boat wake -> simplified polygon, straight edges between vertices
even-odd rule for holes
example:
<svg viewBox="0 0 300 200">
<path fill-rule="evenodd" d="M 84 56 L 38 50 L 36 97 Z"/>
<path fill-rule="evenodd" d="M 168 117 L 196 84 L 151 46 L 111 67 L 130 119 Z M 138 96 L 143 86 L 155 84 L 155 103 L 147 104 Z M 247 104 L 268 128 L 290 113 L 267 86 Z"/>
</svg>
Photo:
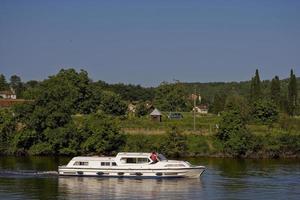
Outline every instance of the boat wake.
<svg viewBox="0 0 300 200">
<path fill-rule="evenodd" d="M 0 177 L 45 177 L 54 176 L 58 176 L 58 172 L 56 171 L 45 171 L 27 170 L 0 170 Z"/>
</svg>

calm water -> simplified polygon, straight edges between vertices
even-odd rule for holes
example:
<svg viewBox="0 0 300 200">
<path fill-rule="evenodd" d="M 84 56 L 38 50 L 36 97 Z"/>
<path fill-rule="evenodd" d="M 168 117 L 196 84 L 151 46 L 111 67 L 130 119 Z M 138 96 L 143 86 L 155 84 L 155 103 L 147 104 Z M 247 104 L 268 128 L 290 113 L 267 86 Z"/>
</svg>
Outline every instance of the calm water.
<svg viewBox="0 0 300 200">
<path fill-rule="evenodd" d="M 66 164 L 70 158 L 36 157 L 17 158 L 13 157 L 0 157 L 0 199 L 296 199 L 300 199 L 300 160 L 242 160 L 210 158 L 192 159 L 188 159 L 191 163 L 204 165 L 208 168 L 200 179 L 169 179 L 167 180 L 143 179 L 93 178 L 85 177 L 68 177 L 46 176 L 37 176 L 33 174 L 21 175 L 23 174 L 9 174 L 3 171 L 12 170 L 15 172 L 18 170 L 28 170 L 49 171 L 56 170 L 58 165 Z"/>
</svg>

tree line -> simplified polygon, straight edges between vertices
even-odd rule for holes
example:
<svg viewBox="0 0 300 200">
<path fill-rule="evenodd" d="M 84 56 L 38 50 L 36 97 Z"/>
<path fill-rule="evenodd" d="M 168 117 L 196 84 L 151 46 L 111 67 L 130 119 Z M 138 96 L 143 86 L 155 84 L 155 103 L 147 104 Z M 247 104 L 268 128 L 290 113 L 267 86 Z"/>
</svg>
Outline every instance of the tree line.
<svg viewBox="0 0 300 200">
<path fill-rule="evenodd" d="M 24 84 L 19 76 L 11 76 L 9 84 L 6 80 L 4 75 L 0 75 L 0 90 L 6 90 L 12 87 L 20 98 L 35 100 L 24 104 L 16 105 L 10 109 L 0 109 L 0 152 L 8 154 L 62 154 L 66 155 L 95 153 L 100 154 L 110 154 L 119 150 L 126 142 L 126 137 L 122 132 L 119 125 L 127 116 L 128 112 L 127 107 L 129 102 L 137 102 L 136 112 L 138 117 L 149 113 L 149 107 L 145 106 L 148 102 L 163 111 L 190 111 L 193 105 L 190 96 L 196 85 L 178 82 L 170 83 L 164 82 L 154 88 L 145 88 L 139 85 L 109 84 L 102 81 L 92 81 L 85 70 L 77 71 L 73 69 L 64 69 L 42 81 L 29 81 Z M 279 113 L 286 113 L 291 116 L 299 114 L 299 103 L 297 81 L 295 74 L 291 69 L 290 79 L 281 81 L 276 77 L 270 82 L 261 81 L 257 69 L 254 76 L 248 83 L 211 84 L 207 89 L 217 87 L 213 100 L 208 96 L 202 95 L 202 103 L 210 104 L 210 111 L 221 115 L 220 126 L 217 137 L 224 145 L 224 150 L 238 152 L 237 155 L 244 154 L 244 150 L 251 139 L 247 125 L 258 123 L 264 124 L 272 128 L 273 124 L 279 120 Z M 177 138 L 181 138 L 177 143 L 182 143 L 183 138 L 176 129 L 172 129 L 170 139 L 175 131 Z M 176 144 L 167 143 L 167 146 L 175 146 L 179 148 Z M 217 91 L 224 87 L 224 91 Z M 287 117 L 286 122 L 292 119 Z"/>
</svg>

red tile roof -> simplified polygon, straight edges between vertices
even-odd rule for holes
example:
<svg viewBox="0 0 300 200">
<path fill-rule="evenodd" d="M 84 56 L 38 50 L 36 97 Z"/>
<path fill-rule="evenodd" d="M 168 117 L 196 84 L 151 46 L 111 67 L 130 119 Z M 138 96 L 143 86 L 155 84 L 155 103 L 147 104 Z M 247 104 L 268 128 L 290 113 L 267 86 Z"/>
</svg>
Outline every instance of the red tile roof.
<svg viewBox="0 0 300 200">
<path fill-rule="evenodd" d="M 16 104 L 20 104 L 29 102 L 33 102 L 33 100 L 17 99 L 0 99 L 0 107 L 9 107 Z"/>
</svg>

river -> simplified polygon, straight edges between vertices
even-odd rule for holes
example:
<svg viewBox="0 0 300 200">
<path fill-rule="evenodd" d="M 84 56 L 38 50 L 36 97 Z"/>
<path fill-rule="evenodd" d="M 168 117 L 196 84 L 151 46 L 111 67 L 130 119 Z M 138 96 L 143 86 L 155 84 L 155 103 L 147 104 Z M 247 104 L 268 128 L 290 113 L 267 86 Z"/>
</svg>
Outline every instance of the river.
<svg viewBox="0 0 300 200">
<path fill-rule="evenodd" d="M 131 179 L 79 177 L 58 177 L 54 175 L 44 175 L 38 176 L 34 173 L 18 173 L 22 170 L 36 170 L 40 172 L 55 171 L 58 165 L 66 164 L 70 158 L 62 157 L 0 157 L 0 199 L 100 199 L 184 199 L 291 199 L 300 199 L 300 160 L 247 160 L 212 158 L 185 158 L 193 164 L 205 165 L 207 169 L 199 179 L 164 179 L 160 180 L 154 179 Z M 8 173 L 8 171 L 16 173 Z"/>
</svg>

